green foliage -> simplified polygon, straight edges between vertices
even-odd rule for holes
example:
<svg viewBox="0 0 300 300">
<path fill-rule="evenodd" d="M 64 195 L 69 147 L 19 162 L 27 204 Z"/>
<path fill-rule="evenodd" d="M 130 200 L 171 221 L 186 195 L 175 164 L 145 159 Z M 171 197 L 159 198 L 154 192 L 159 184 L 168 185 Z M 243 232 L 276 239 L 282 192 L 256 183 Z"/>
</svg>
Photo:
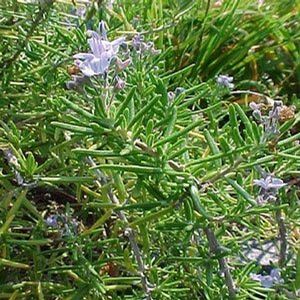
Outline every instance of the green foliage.
<svg viewBox="0 0 300 300">
<path fill-rule="evenodd" d="M 275 2 L 267 1 L 260 8 L 255 1 L 226 1 L 219 7 L 208 1 L 135 1 L 119 0 L 110 8 L 106 1 L 92 1 L 84 18 L 72 14 L 72 1 L 45 1 L 40 4 L 14 0 L 0 2 L 0 117 L 0 299 L 210 299 L 296 299 L 300 284 L 299 249 L 299 126 L 298 99 L 295 94 L 299 80 L 299 30 L 295 1 Z M 82 90 L 67 90 L 66 83 L 70 80 L 74 54 L 88 51 L 86 33 L 88 29 L 95 29 L 102 18 L 109 24 L 108 39 L 124 35 L 129 42 L 137 31 L 143 33 L 146 41 L 153 40 L 162 53 L 140 57 L 132 49 L 132 63 L 119 75 L 126 80 L 126 87 L 118 92 L 111 87 L 114 77 L 110 72 L 106 83 L 100 75 Z M 266 110 L 275 97 L 280 97 L 289 109 L 295 104 L 296 114 L 282 121 L 277 135 L 266 142 L 262 141 L 264 129 L 251 114 L 248 104 L 252 101 L 266 103 Z M 245 256 L 245 250 L 254 240 L 262 244 L 272 242 L 280 248 L 281 262 L 274 253 L 271 267 L 279 267 L 284 282 L 267 289 L 250 277 L 263 269 L 259 259 Z M 252 180 L 262 178 L 262 169 L 287 183 L 279 192 L 276 201 L 258 205 L 256 200 L 259 193 Z M 214 78 L 221 73 L 233 75 L 237 91 L 218 85 Z M 57 226 L 49 226 L 49 217 L 56 216 Z M 287 238 L 282 236 L 282 220 Z M 175 92 L 180 86 L 185 90 Z"/>
</svg>

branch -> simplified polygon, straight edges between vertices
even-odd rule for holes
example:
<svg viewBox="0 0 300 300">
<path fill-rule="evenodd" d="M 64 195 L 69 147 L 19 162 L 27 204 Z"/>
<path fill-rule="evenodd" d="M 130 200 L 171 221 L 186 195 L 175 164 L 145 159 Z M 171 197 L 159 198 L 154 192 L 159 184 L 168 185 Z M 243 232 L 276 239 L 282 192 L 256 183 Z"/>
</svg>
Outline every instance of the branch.
<svg viewBox="0 0 300 300">
<path fill-rule="evenodd" d="M 276 221 L 278 226 L 279 234 L 280 247 L 279 260 L 279 266 L 282 267 L 284 266 L 286 260 L 287 244 L 287 232 L 286 227 L 284 222 L 284 218 L 282 216 L 282 210 L 280 209 L 279 208 L 276 212 Z M 277 198 L 276 204 L 279 206 L 280 204 L 280 200 Z"/>
<path fill-rule="evenodd" d="M 231 275 L 229 269 L 228 265 L 224 257 L 219 257 L 221 258 L 217 258 L 219 263 L 220 268 L 225 277 L 225 283 L 227 287 L 229 295 L 229 299 L 236 299 L 236 292 L 234 283 Z M 214 255 L 218 256 L 220 253 L 220 246 L 214 233 L 212 229 L 208 227 L 204 227 L 204 231 L 208 240 L 210 250 Z"/>
</svg>

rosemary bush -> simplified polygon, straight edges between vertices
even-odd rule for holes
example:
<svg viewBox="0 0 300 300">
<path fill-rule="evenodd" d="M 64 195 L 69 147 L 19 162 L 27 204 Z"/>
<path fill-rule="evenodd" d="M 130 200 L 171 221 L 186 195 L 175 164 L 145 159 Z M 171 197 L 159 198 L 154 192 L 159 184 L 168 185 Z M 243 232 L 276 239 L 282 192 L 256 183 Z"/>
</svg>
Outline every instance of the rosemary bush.
<svg viewBox="0 0 300 300">
<path fill-rule="evenodd" d="M 299 106 L 296 92 L 299 81 L 299 31 L 296 2 L 290 1 L 274 3 L 270 1 L 133 1 L 103 1 L 3 0 L 0 4 L 0 63 L 1 67 L 0 132 L 0 299 L 298 299 L 300 286 L 299 217 Z"/>
</svg>

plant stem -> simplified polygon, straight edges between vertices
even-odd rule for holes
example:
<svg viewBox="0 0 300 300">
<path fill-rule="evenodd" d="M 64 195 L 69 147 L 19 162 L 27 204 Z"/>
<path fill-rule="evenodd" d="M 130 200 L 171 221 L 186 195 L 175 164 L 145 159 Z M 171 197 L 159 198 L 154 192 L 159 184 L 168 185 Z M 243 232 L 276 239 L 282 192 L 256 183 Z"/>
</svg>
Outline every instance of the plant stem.
<svg viewBox="0 0 300 300">
<path fill-rule="evenodd" d="M 280 247 L 279 260 L 279 266 L 282 267 L 284 266 L 286 260 L 287 242 L 287 232 L 286 228 L 282 214 L 282 210 L 280 209 L 278 209 L 275 214 L 279 232 Z M 275 204 L 280 205 L 280 201 L 278 198 Z"/>
<path fill-rule="evenodd" d="M 229 299 L 236 299 L 236 292 L 234 283 L 227 263 L 225 258 L 221 256 L 218 260 L 221 272 L 224 274 L 225 278 L 225 283 L 227 287 L 229 295 Z M 208 240 L 210 250 L 214 255 L 218 256 L 220 253 L 220 246 L 215 235 L 213 231 L 210 227 L 208 227 L 208 226 L 204 228 L 204 231 Z"/>
</svg>

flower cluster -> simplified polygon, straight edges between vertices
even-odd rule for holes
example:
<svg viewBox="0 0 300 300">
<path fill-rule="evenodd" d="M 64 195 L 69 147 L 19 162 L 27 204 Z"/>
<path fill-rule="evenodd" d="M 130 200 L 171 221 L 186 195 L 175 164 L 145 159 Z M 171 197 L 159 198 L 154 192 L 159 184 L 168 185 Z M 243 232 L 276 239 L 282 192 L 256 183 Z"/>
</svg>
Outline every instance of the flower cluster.
<svg viewBox="0 0 300 300">
<path fill-rule="evenodd" d="M 137 53 L 142 54 L 147 54 L 156 55 L 160 54 L 160 50 L 155 49 L 154 47 L 154 43 L 152 42 L 144 42 L 144 37 L 140 34 L 138 34 L 134 36 L 132 40 L 132 45 L 133 49 L 135 49 Z"/>
<path fill-rule="evenodd" d="M 84 2 L 80 5 L 76 6 L 74 13 L 74 14 L 80 18 L 84 18 L 86 14 L 88 6 L 91 4 L 88 2 L 86 3 Z"/>
<path fill-rule="evenodd" d="M 241 250 L 242 255 L 241 259 L 245 262 L 249 262 L 251 261 L 264 267 L 268 266 L 271 264 L 277 264 L 279 259 L 279 257 L 277 251 L 278 246 L 277 241 L 270 240 L 258 241 L 254 239 L 252 239 L 245 241 L 242 245 L 242 252 Z"/>
<path fill-rule="evenodd" d="M 279 134 L 278 125 L 278 124 L 280 117 L 280 112 L 283 106 L 282 101 L 274 101 L 272 105 L 272 107 L 268 114 L 269 115 L 264 115 L 262 110 L 264 106 L 262 103 L 258 103 L 252 102 L 249 105 L 250 107 L 253 111 L 253 116 L 259 123 L 263 124 L 264 128 L 264 132 L 263 141 L 266 141 L 273 138 L 275 136 Z"/>
<path fill-rule="evenodd" d="M 233 81 L 233 77 L 231 77 L 227 75 L 219 75 L 216 79 L 217 84 L 224 87 L 231 89 L 235 88 L 234 87 L 234 84 L 232 83 Z"/>
<path fill-rule="evenodd" d="M 49 215 L 46 220 L 45 222 L 47 226 L 53 229 L 58 230 L 61 236 L 65 237 L 69 237 L 77 235 L 78 231 L 79 223 L 73 218 L 71 218 L 63 214 L 56 214 L 52 215 Z"/>
<path fill-rule="evenodd" d="M 20 165 L 17 158 L 13 153 L 11 149 L 8 149 L 4 150 L 4 156 L 6 159 L 8 164 L 12 169 L 14 173 L 17 184 L 22 186 L 24 183 L 24 178 L 23 178 L 18 170 L 20 170 Z"/>
<path fill-rule="evenodd" d="M 274 177 L 270 175 L 268 175 L 258 180 L 254 180 L 254 185 L 259 186 L 260 188 L 259 195 L 257 199 L 258 204 L 262 204 L 266 203 L 270 201 L 274 201 L 276 200 L 276 196 L 278 193 L 279 189 L 285 186 L 286 184 L 281 179 Z"/>
<path fill-rule="evenodd" d="M 127 49 L 127 44 L 124 37 L 118 38 L 110 42 L 107 37 L 106 26 L 102 20 L 99 24 L 97 32 L 90 30 L 88 32 L 89 36 L 88 43 L 91 51 L 88 53 L 79 53 L 74 55 L 75 62 L 75 66 L 82 74 L 72 74 L 72 79 L 66 84 L 67 88 L 82 92 L 84 84 L 88 83 L 92 77 L 98 76 L 102 76 L 107 79 L 107 75 L 113 64 L 114 67 L 113 81 L 112 85 L 115 92 L 122 90 L 125 86 L 125 81 L 119 77 L 119 73 L 121 72 L 131 64 L 132 60 L 129 56 L 129 52 L 127 50 L 127 59 L 122 60 L 120 57 L 120 47 Z M 155 49 L 153 42 L 144 42 L 143 36 L 137 33 L 132 40 L 132 50 L 141 55 L 144 54 L 148 54 L 155 55 L 160 53 L 160 51 Z"/>
<path fill-rule="evenodd" d="M 116 92 L 121 90 L 124 89 L 126 82 L 118 76 L 116 76 L 115 80 L 114 89 Z"/>
<path fill-rule="evenodd" d="M 269 275 L 255 274 L 251 274 L 251 278 L 256 281 L 259 281 L 263 287 L 268 288 L 270 288 L 277 284 L 283 283 L 284 282 L 282 278 L 281 277 L 279 269 L 273 268 L 275 269 L 272 269 Z"/>
<path fill-rule="evenodd" d="M 75 63 L 79 68 L 84 75 L 89 77 L 97 75 L 103 75 L 108 72 L 108 70 L 113 59 L 117 56 L 119 49 L 120 45 L 126 42 L 124 37 L 122 37 L 117 39 L 112 42 L 108 41 L 105 26 L 105 24 L 102 20 L 99 25 L 99 33 L 94 31 L 88 31 L 91 37 L 88 40 L 89 45 L 92 53 L 79 53 L 73 56 L 76 60 L 75 59 Z"/>
<path fill-rule="evenodd" d="M 88 83 L 91 83 L 92 78 L 96 76 L 102 76 L 103 78 L 107 78 L 107 74 L 113 65 L 114 75 L 111 77 L 115 78 L 113 83 L 115 91 L 123 89 L 126 82 L 117 75 L 130 65 L 131 59 L 129 58 L 123 61 L 119 56 L 120 47 L 126 47 L 125 37 L 118 38 L 112 42 L 108 41 L 105 22 L 101 21 L 98 28 L 98 32 L 89 30 L 88 33 L 89 37 L 88 42 L 91 52 L 87 53 L 79 53 L 74 55 L 75 61 L 75 68 L 77 68 L 80 73 L 72 74 L 72 79 L 66 85 L 68 89 L 72 89 L 81 92 L 83 91 L 83 86 Z"/>
<path fill-rule="evenodd" d="M 168 101 L 171 102 L 178 96 L 184 92 L 185 90 L 185 89 L 181 87 L 177 87 L 173 93 L 173 91 L 169 91 L 168 94 Z"/>
</svg>

